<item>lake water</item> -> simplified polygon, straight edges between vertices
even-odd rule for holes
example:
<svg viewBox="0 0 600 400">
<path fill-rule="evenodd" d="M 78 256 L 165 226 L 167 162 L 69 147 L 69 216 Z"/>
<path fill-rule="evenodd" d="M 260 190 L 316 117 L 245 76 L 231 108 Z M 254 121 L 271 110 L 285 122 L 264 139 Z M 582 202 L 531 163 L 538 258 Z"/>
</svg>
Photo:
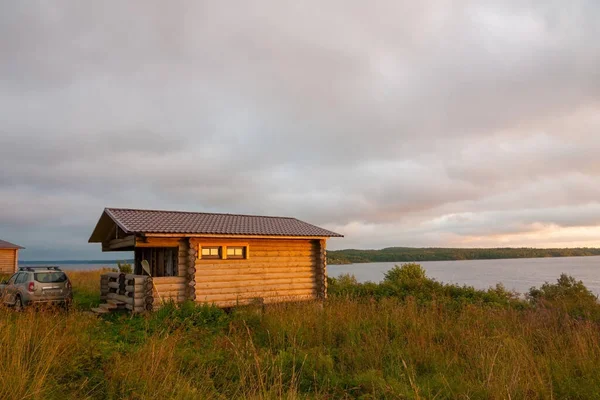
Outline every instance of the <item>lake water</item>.
<svg viewBox="0 0 600 400">
<path fill-rule="evenodd" d="M 486 289 L 501 282 L 507 289 L 525 293 L 533 286 L 539 287 L 546 281 L 555 283 L 561 273 L 566 273 L 583 282 L 595 295 L 600 295 L 600 256 L 582 257 L 543 258 L 521 259 L 482 260 L 438 261 L 419 262 L 429 277 L 445 283 L 452 283 L 472 286 L 479 289 Z M 378 282 L 382 280 L 385 273 L 396 265 L 400 265 L 404 262 L 384 262 L 344 265 L 328 265 L 328 274 L 333 277 L 348 273 L 354 275 L 359 282 L 371 281 Z"/>
<path fill-rule="evenodd" d="M 116 268 L 118 267 L 117 263 L 109 261 L 101 263 L 97 262 L 91 263 L 80 262 L 76 263 L 56 261 L 40 262 L 28 262 L 19 262 L 19 267 L 32 266 L 34 267 L 42 265 L 47 266 L 58 266 L 64 270 L 90 270 L 108 268 Z"/>
</svg>

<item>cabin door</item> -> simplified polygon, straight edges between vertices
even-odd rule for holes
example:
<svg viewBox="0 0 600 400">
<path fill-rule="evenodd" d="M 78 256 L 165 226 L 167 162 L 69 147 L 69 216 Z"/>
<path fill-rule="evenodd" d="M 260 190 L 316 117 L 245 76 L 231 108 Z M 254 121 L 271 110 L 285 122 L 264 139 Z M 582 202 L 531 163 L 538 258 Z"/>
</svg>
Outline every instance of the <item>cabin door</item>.
<svg viewBox="0 0 600 400">
<path fill-rule="evenodd" d="M 148 261 L 151 271 L 151 275 L 154 277 L 178 276 L 178 247 L 158 247 L 154 248 L 135 248 L 135 274 L 144 274 L 140 263 L 144 260 Z"/>
</svg>

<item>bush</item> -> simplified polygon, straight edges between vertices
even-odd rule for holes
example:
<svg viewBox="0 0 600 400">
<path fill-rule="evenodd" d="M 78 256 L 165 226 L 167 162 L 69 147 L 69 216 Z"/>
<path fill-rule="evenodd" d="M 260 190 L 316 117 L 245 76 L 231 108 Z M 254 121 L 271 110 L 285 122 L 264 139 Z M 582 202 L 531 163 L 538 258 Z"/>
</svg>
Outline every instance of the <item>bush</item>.
<svg viewBox="0 0 600 400">
<path fill-rule="evenodd" d="M 417 284 L 422 283 L 430 279 L 426 275 L 425 270 L 419 264 L 413 263 L 403 264 L 401 267 L 397 265 L 390 270 L 384 274 L 384 282 L 403 284 Z"/>
<path fill-rule="evenodd" d="M 600 320 L 600 307 L 597 296 L 593 294 L 590 290 L 586 288 L 582 281 L 578 281 L 573 277 L 562 273 L 555 284 L 545 282 L 539 289 L 532 287 L 527 295 L 528 299 L 532 304 L 548 308 L 558 308 L 577 318 L 584 318 L 596 320 Z"/>
<path fill-rule="evenodd" d="M 434 302 L 443 303 L 455 306 L 461 306 L 465 304 L 483 304 L 491 306 L 511 306 L 523 308 L 528 305 L 517 297 L 516 293 L 508 291 L 500 284 L 486 290 L 480 290 L 473 287 L 442 283 L 428 277 L 420 264 L 409 263 L 401 266 L 396 266 L 384 274 L 384 280 L 380 283 L 367 282 L 359 283 L 354 276 L 346 274 L 336 278 L 330 278 L 328 290 L 330 296 L 334 297 L 355 298 L 353 299 L 363 298 L 379 300 L 392 297 L 403 300 L 410 297 L 422 305 Z"/>
<path fill-rule="evenodd" d="M 118 270 L 120 273 L 131 274 L 133 273 L 132 265 L 128 263 L 122 262 L 123 263 L 119 262 L 117 263 L 118 267 Z"/>
</svg>

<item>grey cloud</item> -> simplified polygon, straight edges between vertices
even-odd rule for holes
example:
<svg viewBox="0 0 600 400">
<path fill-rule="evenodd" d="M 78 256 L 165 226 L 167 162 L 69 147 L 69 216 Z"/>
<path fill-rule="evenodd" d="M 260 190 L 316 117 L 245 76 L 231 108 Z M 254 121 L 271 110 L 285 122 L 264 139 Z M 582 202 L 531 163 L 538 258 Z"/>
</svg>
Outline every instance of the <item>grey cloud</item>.
<svg viewBox="0 0 600 400">
<path fill-rule="evenodd" d="M 600 5 L 590 1 L 476 1 L 444 2 L 342 1 L 294 3 L 264 0 L 232 6 L 222 2 L 170 1 L 96 2 L 63 4 L 4 2 L 0 7 L 0 109 L 0 237 L 31 242 L 41 255 L 54 246 L 42 232 L 62 233 L 64 254 L 96 253 L 83 244 L 103 206 L 143 207 L 292 215 L 347 233 L 339 247 L 489 243 L 500 234 L 527 234 L 549 228 L 599 227 L 596 217 L 600 115 L 600 24 Z"/>
</svg>

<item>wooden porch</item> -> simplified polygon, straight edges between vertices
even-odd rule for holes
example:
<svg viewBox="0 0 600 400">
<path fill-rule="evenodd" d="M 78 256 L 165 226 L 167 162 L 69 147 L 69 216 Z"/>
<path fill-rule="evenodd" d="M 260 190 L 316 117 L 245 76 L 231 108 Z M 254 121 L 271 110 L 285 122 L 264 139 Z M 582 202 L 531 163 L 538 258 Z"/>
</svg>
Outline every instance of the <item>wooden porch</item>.
<svg viewBox="0 0 600 400">
<path fill-rule="evenodd" d="M 181 303 L 187 299 L 187 282 L 185 277 L 157 277 L 153 278 L 147 275 L 141 275 L 127 274 L 115 272 L 111 272 L 101 275 L 100 284 L 101 299 L 103 302 L 99 307 L 92 310 L 97 313 L 102 314 L 114 311 L 128 311 L 132 313 L 139 313 L 156 310 L 166 303 L 170 302 Z"/>
</svg>

